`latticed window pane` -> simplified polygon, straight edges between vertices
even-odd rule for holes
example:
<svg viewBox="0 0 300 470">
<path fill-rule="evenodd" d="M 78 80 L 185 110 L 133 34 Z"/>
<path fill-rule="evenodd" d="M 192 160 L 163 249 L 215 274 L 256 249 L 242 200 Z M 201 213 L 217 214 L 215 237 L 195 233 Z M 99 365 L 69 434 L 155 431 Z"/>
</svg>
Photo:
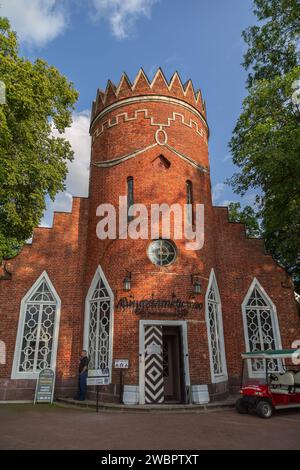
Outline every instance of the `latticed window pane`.
<svg viewBox="0 0 300 470">
<path fill-rule="evenodd" d="M 187 215 L 187 219 L 189 224 L 192 224 L 193 222 L 193 187 L 192 182 L 188 180 L 187 182 L 186 180 L 187 201 L 187 206 L 188 204 L 187 211 L 188 209 Z"/>
<path fill-rule="evenodd" d="M 101 278 L 99 278 L 91 298 L 90 305 L 89 330 L 89 368 L 94 369 L 105 368 L 109 367 L 109 356 L 110 338 L 109 334 L 110 330 L 110 298 L 107 290 Z"/>
<path fill-rule="evenodd" d="M 98 279 L 100 280 L 98 281 L 95 289 L 92 296 L 92 299 L 98 299 L 109 298 L 109 295 L 107 290 L 104 284 L 102 279 Z"/>
<path fill-rule="evenodd" d="M 134 203 L 134 186 L 133 177 L 128 177 L 127 180 L 127 208 L 128 212 L 130 208 Z M 133 218 L 134 217 L 128 215 L 128 222 L 130 222 Z"/>
<path fill-rule="evenodd" d="M 57 304 L 54 296 L 44 279 L 25 304 L 25 315 L 21 349 L 18 370 L 20 372 L 38 372 L 46 368 L 51 367 L 51 362 L 55 319 Z"/>
<path fill-rule="evenodd" d="M 176 248 L 174 243 L 169 240 L 164 239 L 160 239 L 151 242 L 148 248 L 148 255 L 151 261 L 155 264 L 161 266 L 166 266 L 170 264 L 175 261 L 176 257 Z"/>
<path fill-rule="evenodd" d="M 39 344 L 37 360 L 37 369 L 42 370 L 50 366 L 51 362 L 51 355 L 53 339 L 54 324 L 55 318 L 55 312 L 56 306 L 47 304 L 42 306 L 41 311 L 41 323 L 39 339 Z"/>
<path fill-rule="evenodd" d="M 274 313 L 272 307 L 262 296 L 257 287 L 256 286 L 253 290 L 245 308 L 249 347 L 250 352 L 276 349 L 276 340 L 273 322 L 273 317 Z M 251 362 L 253 372 L 264 372 L 265 368 L 265 361 L 258 359 L 253 359 Z M 278 370 L 278 361 L 274 360 L 268 366 L 274 370 Z"/>
<path fill-rule="evenodd" d="M 215 376 L 224 374 L 223 367 L 221 347 L 220 329 L 219 318 L 219 303 L 216 299 L 216 294 L 214 286 L 212 285 L 209 290 L 207 307 L 208 311 L 209 333 L 209 340 L 211 344 L 211 353 L 212 357 L 213 371 Z"/>
<path fill-rule="evenodd" d="M 44 280 L 32 295 L 29 300 L 30 302 L 35 301 L 47 302 L 47 301 L 51 302 L 55 302 L 55 299 L 48 286 L 46 282 Z"/>
</svg>

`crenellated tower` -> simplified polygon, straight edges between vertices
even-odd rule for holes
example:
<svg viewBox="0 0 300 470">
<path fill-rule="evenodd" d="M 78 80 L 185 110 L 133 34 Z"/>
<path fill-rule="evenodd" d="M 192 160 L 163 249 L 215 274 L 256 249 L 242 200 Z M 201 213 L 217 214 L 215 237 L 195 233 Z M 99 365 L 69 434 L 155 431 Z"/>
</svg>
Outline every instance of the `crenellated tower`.
<svg viewBox="0 0 300 470">
<path fill-rule="evenodd" d="M 96 99 L 92 107 L 90 131 L 92 142 L 90 186 L 90 203 L 88 253 L 90 260 L 87 273 L 87 286 L 98 262 L 104 263 L 108 277 L 112 276 L 115 280 L 111 283 L 121 289 L 124 272 L 136 270 L 137 257 L 145 277 L 148 271 L 150 277 L 148 281 L 155 284 L 163 270 L 181 273 L 189 267 L 184 276 L 188 277 L 194 271 L 199 272 L 208 277 L 213 255 L 213 237 L 209 235 L 213 231 L 208 149 L 209 130 L 206 118 L 206 108 L 200 91 L 196 92 L 191 80 L 183 84 L 177 72 L 167 81 L 161 69 L 158 69 L 151 83 L 141 68 L 132 84 L 124 72 L 117 87 L 109 80 L 105 91 L 98 90 Z M 150 240 L 98 240 L 96 234 L 97 219 L 96 214 L 98 204 L 109 203 L 116 207 L 118 214 L 119 196 L 126 196 L 131 191 L 132 202 L 145 204 L 150 209 L 151 204 L 171 204 L 178 203 L 183 207 L 190 200 L 194 204 L 204 204 L 207 223 L 207 235 L 211 248 L 202 253 L 188 253 L 185 248 L 185 241 L 178 240 L 177 261 L 172 267 L 153 266 L 147 257 L 147 246 Z M 111 259 L 118 260 L 116 266 L 112 266 Z M 153 295 L 157 295 L 157 289 L 153 287 Z M 136 278 L 136 289 L 141 284 Z M 184 286 L 184 282 L 180 280 L 178 285 Z M 173 284 L 170 289 L 177 290 Z M 114 278 L 119 274 L 119 279 Z"/>
</svg>

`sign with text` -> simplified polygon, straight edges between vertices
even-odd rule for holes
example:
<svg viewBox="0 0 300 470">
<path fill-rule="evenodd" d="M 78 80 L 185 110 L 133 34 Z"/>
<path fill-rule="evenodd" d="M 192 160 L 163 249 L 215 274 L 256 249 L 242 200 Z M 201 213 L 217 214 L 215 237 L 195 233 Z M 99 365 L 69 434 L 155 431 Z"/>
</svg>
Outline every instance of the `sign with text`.
<svg viewBox="0 0 300 470">
<path fill-rule="evenodd" d="M 87 380 L 87 386 L 92 386 L 105 385 L 109 385 L 109 377 L 88 377 Z"/>
<path fill-rule="evenodd" d="M 147 317 L 152 315 L 167 316 L 174 316 L 183 317 L 195 313 L 199 313 L 204 305 L 200 302 L 192 301 L 184 301 L 173 296 L 172 299 L 154 299 L 154 298 L 139 300 L 134 300 L 126 298 L 125 297 L 120 299 L 117 304 L 117 310 L 127 311 L 128 310 L 134 312 L 135 314 Z"/>
<path fill-rule="evenodd" d="M 55 372 L 51 369 L 43 369 L 40 373 L 37 381 L 35 395 L 34 403 L 52 403 L 53 401 L 54 390 L 55 378 Z"/>
<path fill-rule="evenodd" d="M 109 377 L 109 368 L 104 368 L 102 369 L 89 369 L 88 372 L 88 378 L 103 377 Z"/>
<path fill-rule="evenodd" d="M 147 355 L 161 355 L 162 353 L 162 349 L 160 345 L 158 344 L 153 343 L 148 345 L 145 351 Z"/>
<path fill-rule="evenodd" d="M 114 364 L 115 369 L 125 369 L 129 368 L 129 360 L 127 359 L 115 359 Z"/>
</svg>

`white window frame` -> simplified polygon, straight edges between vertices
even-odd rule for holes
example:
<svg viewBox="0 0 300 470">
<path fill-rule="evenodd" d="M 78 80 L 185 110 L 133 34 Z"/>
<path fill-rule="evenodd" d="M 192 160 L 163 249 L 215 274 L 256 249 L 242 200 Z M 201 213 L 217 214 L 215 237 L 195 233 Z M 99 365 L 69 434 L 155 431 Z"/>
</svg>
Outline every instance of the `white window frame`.
<svg viewBox="0 0 300 470">
<path fill-rule="evenodd" d="M 243 325 L 244 329 L 244 335 L 246 352 L 250 352 L 250 345 L 248 329 L 247 316 L 246 309 L 250 298 L 254 289 L 257 288 L 262 297 L 272 310 L 271 315 L 272 326 L 275 338 L 274 339 L 276 349 L 282 349 L 282 345 L 279 325 L 276 306 L 275 305 L 262 286 L 259 282 L 255 276 L 252 282 L 243 301 L 242 306 Z M 249 377 L 253 378 L 258 377 L 265 377 L 265 371 L 253 371 L 251 364 L 248 363 L 248 371 Z"/>
<path fill-rule="evenodd" d="M 224 336 L 223 326 L 222 311 L 221 300 L 217 282 L 215 274 L 214 269 L 212 269 L 210 275 L 207 289 L 205 297 L 205 314 L 207 329 L 207 333 L 209 353 L 210 364 L 211 374 L 211 379 L 212 383 L 218 383 L 223 382 L 228 380 L 228 376 L 226 358 Z M 219 334 L 220 349 L 222 368 L 222 374 L 215 374 L 214 371 L 212 348 L 210 337 L 209 312 L 208 308 L 209 296 L 210 289 L 213 285 L 217 301 L 217 314 L 218 318 Z"/>
<path fill-rule="evenodd" d="M 56 309 L 54 326 L 53 331 L 53 337 L 51 359 L 51 363 L 50 367 L 55 374 L 57 353 L 59 329 L 61 306 L 61 301 L 46 271 L 43 272 L 25 295 L 21 301 L 17 335 L 16 339 L 13 363 L 11 377 L 13 379 L 31 379 L 35 380 L 39 377 L 39 372 L 21 372 L 18 370 L 23 340 L 23 335 L 25 319 L 26 304 L 35 291 L 44 280 L 48 285 L 50 290 L 56 301 Z"/>
<path fill-rule="evenodd" d="M 100 265 L 97 268 L 91 283 L 86 297 L 85 304 L 84 332 L 83 339 L 83 349 L 89 351 L 89 333 L 90 311 L 90 302 L 100 276 L 108 292 L 110 299 L 110 315 L 109 338 L 109 370 L 110 384 L 112 379 L 112 370 L 113 348 L 113 339 L 114 310 L 114 294 Z"/>
</svg>

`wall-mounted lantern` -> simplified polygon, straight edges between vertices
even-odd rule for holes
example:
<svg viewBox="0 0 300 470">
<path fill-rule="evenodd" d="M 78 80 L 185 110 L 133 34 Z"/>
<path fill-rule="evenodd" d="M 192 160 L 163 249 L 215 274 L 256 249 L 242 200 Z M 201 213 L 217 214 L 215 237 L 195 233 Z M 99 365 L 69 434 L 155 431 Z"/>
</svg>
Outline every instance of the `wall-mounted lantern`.
<svg viewBox="0 0 300 470">
<path fill-rule="evenodd" d="M 201 289 L 201 284 L 199 278 L 197 274 L 192 274 L 191 277 L 191 281 L 193 288 L 194 295 L 195 294 L 201 294 L 202 288 Z"/>
<path fill-rule="evenodd" d="M 132 272 L 126 271 L 127 273 L 123 281 L 123 290 L 126 291 L 130 291 L 131 289 L 131 273 Z"/>
</svg>

